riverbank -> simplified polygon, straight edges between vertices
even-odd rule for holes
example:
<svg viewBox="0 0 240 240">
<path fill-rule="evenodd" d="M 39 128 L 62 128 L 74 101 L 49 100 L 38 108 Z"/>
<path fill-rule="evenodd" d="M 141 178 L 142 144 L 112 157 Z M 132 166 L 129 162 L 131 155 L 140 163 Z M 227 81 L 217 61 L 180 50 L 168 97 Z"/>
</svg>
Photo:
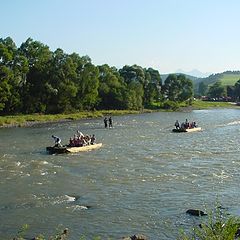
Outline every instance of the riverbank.
<svg viewBox="0 0 240 240">
<path fill-rule="evenodd" d="M 153 110 L 149 109 L 144 109 L 140 111 L 130 110 L 112 110 L 90 111 L 85 111 L 76 113 L 66 114 L 51 114 L 47 115 L 43 114 L 38 114 L 18 115 L 4 116 L 0 116 L 0 128 L 5 127 L 30 127 L 37 124 L 42 124 L 52 122 L 63 122 L 75 120 L 95 118 L 100 118 L 105 116 L 116 115 L 136 114 L 143 113 L 149 113 L 159 111 L 168 111 L 170 110 L 158 109 Z M 206 109 L 213 108 L 240 108 L 240 106 L 238 106 L 234 103 L 224 102 L 212 102 L 196 100 L 191 106 L 182 106 L 176 111 L 181 111 L 188 112 L 194 110 Z"/>
<path fill-rule="evenodd" d="M 209 101 L 195 100 L 192 105 L 193 109 L 198 110 L 202 109 L 219 108 L 239 108 L 235 102 L 221 102 L 215 101 L 211 102 Z"/>
<path fill-rule="evenodd" d="M 38 114 L 18 115 L 4 116 L 0 116 L 0 127 L 30 127 L 37 124 L 42 124 L 52 122 L 63 122 L 76 120 L 83 119 L 100 118 L 105 116 L 116 115 L 136 114 L 144 112 L 152 112 L 152 110 L 135 111 L 131 110 L 106 110 L 102 111 L 85 111 L 76 113 L 66 114 L 51 114 L 47 115 L 43 114 Z"/>
</svg>

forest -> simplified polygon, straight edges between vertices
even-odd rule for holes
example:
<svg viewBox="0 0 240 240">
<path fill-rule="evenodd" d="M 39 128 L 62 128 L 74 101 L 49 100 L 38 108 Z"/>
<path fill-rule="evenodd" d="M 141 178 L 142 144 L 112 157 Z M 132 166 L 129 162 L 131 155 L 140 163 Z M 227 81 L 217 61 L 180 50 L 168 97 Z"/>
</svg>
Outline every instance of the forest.
<svg viewBox="0 0 240 240">
<path fill-rule="evenodd" d="M 0 115 L 41 113 L 44 114 L 67 113 L 92 110 L 140 110 L 144 108 L 153 108 L 157 106 L 161 108 L 170 108 L 177 103 L 187 101 L 193 97 L 193 83 L 184 75 L 169 74 L 163 84 L 159 71 L 150 67 L 146 68 L 136 65 L 130 66 L 126 65 L 119 69 L 115 67 L 105 64 L 96 67 L 89 56 L 81 56 L 76 53 L 67 54 L 63 50 L 59 48 L 52 52 L 47 45 L 29 38 L 18 47 L 10 36 L 4 39 L 0 38 Z"/>
</svg>

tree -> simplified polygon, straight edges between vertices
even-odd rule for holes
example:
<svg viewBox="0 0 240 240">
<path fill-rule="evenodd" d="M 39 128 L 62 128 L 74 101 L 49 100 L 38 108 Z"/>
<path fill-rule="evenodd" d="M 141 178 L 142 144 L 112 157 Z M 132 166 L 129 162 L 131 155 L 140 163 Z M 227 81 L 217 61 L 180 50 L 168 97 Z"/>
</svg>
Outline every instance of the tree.
<svg viewBox="0 0 240 240">
<path fill-rule="evenodd" d="M 125 98 L 125 105 L 126 105 L 128 109 L 139 109 L 143 107 L 144 90 L 148 83 L 147 78 L 146 80 L 144 69 L 141 67 L 136 65 L 130 66 L 125 66 L 119 70 L 120 76 L 123 77 L 124 82 L 126 83 L 126 87 L 127 89 L 125 93 L 126 97 Z"/>
<path fill-rule="evenodd" d="M 8 68 L 4 66 L 0 66 L 0 112 L 4 112 L 4 111 L 6 104 L 11 96 L 11 87 L 12 87 L 9 82 L 12 77 L 12 73 L 11 72 Z"/>
<path fill-rule="evenodd" d="M 48 81 L 48 76 L 51 58 L 52 58 L 52 54 L 48 47 L 40 42 L 34 40 L 29 37 L 26 42 L 22 43 L 19 49 L 20 54 L 26 57 L 28 61 L 28 66 L 29 70 L 26 75 L 26 80 L 23 85 L 22 88 L 23 112 L 27 113 L 40 112 L 45 112 L 47 105 L 46 98 L 47 100 L 46 94 L 46 90 L 45 86 Z"/>
<path fill-rule="evenodd" d="M 188 100 L 189 99 L 193 96 L 193 85 L 191 80 L 187 79 L 185 75 L 181 74 L 178 75 L 174 74 L 170 74 L 165 81 L 163 90 L 165 95 L 168 100 L 173 101 L 179 101 L 179 102 Z"/>
<path fill-rule="evenodd" d="M 6 43 L 6 40 L 2 39 L 0 39 L 0 111 L 4 112 L 4 110 L 6 106 L 6 104 L 11 96 L 11 87 L 12 87 L 10 83 L 11 78 L 13 78 L 13 73 L 11 69 L 12 62 L 13 58 L 13 52 L 10 47 L 10 50 Z"/>
<path fill-rule="evenodd" d="M 134 110 L 138 110 L 142 109 L 143 105 L 143 93 L 144 95 L 143 87 L 140 83 L 136 82 L 132 82 L 128 84 L 127 89 L 125 92 L 124 103 L 127 109 Z"/>
<path fill-rule="evenodd" d="M 28 71 L 28 64 L 26 58 L 20 54 L 15 44 L 12 39 L 9 37 L 5 39 L 0 39 L 0 66 L 1 84 L 0 82 L 1 88 L 1 94 L 2 98 L 1 103 L 1 110 L 5 113 L 14 113 L 19 111 L 21 107 L 21 100 L 20 93 L 22 85 L 26 78 L 26 74 Z"/>
<path fill-rule="evenodd" d="M 235 88 L 234 94 L 236 98 L 237 102 L 238 101 L 240 100 L 240 78 L 235 84 L 234 86 Z"/>
<path fill-rule="evenodd" d="M 235 98 L 235 86 L 229 86 L 229 84 L 226 88 L 226 92 L 228 99 L 229 101 L 229 99 L 234 100 Z"/>
<path fill-rule="evenodd" d="M 220 81 L 215 82 L 212 86 L 209 87 L 208 96 L 212 98 L 220 98 L 224 96 L 226 96 L 226 88 L 222 85 Z"/>
<path fill-rule="evenodd" d="M 206 84 L 202 81 L 201 83 L 200 81 L 198 88 L 198 92 L 201 96 L 205 96 L 207 93 L 208 85 Z"/>
<path fill-rule="evenodd" d="M 147 81 L 146 81 L 147 83 L 144 89 L 144 105 L 147 106 L 152 105 L 154 101 L 155 102 L 159 102 L 161 98 L 161 94 L 162 82 L 160 75 L 158 71 L 151 68 L 149 68 L 145 70 L 145 74 Z"/>
<path fill-rule="evenodd" d="M 145 83 L 145 74 L 143 68 L 139 66 L 135 65 L 131 66 L 126 65 L 121 69 L 119 71 L 120 75 L 123 77 L 124 81 L 128 84 L 132 82 L 138 82 L 142 84 L 143 86 Z"/>
<path fill-rule="evenodd" d="M 57 50 L 53 52 L 49 70 L 48 78 L 48 82 L 44 85 L 46 93 L 47 102 L 48 102 L 46 111 L 50 113 L 58 113 L 65 112 L 73 110 L 73 100 L 76 96 L 78 91 L 76 82 L 77 76 L 76 70 L 77 66 L 69 55 L 63 52 L 63 50 L 58 48 Z"/>
<path fill-rule="evenodd" d="M 83 108 L 88 110 L 92 109 L 96 106 L 98 99 L 99 76 L 99 72 L 98 68 L 91 63 L 87 63 L 84 67 L 80 75 L 79 76 L 78 86 L 77 99 L 75 99 L 82 103 L 81 104 Z"/>
<path fill-rule="evenodd" d="M 172 101 L 177 101 L 178 96 L 180 92 L 180 82 L 179 82 L 176 74 L 169 74 L 164 83 L 164 89 L 163 87 L 164 94 L 166 97 L 168 99 Z"/>
<path fill-rule="evenodd" d="M 181 74 L 179 75 L 178 76 L 178 80 L 180 81 L 181 89 L 180 93 L 178 97 L 178 101 L 182 102 L 190 99 L 193 97 L 193 84 L 191 80 L 185 77 L 187 76 Z"/>
<path fill-rule="evenodd" d="M 99 107 L 103 109 L 124 109 L 124 92 L 126 88 L 126 84 L 123 82 L 123 78 L 120 75 L 116 68 L 110 67 L 106 64 L 98 67 L 99 71 L 99 90 L 98 88 L 99 96 L 100 100 Z"/>
</svg>

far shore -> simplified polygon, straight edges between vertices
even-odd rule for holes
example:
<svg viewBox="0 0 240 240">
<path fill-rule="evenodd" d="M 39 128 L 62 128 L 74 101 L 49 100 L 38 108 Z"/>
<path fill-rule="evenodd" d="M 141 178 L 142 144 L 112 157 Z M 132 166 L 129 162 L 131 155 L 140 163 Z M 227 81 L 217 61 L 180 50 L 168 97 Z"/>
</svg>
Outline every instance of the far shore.
<svg viewBox="0 0 240 240">
<path fill-rule="evenodd" d="M 85 119 L 101 118 L 105 116 L 113 116 L 131 114 L 149 113 L 153 112 L 162 111 L 173 111 L 171 110 L 157 109 L 151 110 L 153 109 L 144 109 L 140 111 L 130 110 L 111 110 L 89 111 L 84 111 L 75 113 L 65 114 L 48 114 L 50 115 L 42 114 L 33 114 L 4 116 L 0 116 L 0 128 L 17 127 L 30 127 L 34 125 L 58 122 L 63 122 L 76 120 Z M 192 106 L 184 106 L 180 107 L 177 111 L 188 112 L 194 110 L 206 109 L 215 108 L 236 108 L 240 109 L 240 106 L 237 106 L 236 103 L 224 102 L 206 102 L 197 100 L 193 102 Z"/>
<path fill-rule="evenodd" d="M 76 120 L 85 119 L 101 118 L 105 116 L 113 116 L 120 115 L 133 114 L 137 114 L 145 112 L 152 112 L 152 110 L 144 110 L 140 111 L 128 110 L 104 110 L 102 111 L 84 111 L 75 113 L 65 114 L 34 114 L 18 115 L 0 116 L 0 128 L 19 127 L 30 127 L 34 125 L 41 124 L 51 123 L 62 122 L 68 122 Z"/>
</svg>

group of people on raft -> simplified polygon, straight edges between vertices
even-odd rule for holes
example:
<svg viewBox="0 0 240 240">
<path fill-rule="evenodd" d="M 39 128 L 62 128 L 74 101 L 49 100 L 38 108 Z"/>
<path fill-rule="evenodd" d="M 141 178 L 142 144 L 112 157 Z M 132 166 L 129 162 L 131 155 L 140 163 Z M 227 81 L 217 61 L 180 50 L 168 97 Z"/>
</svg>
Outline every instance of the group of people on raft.
<svg viewBox="0 0 240 240">
<path fill-rule="evenodd" d="M 94 134 L 92 136 L 90 135 L 85 135 L 81 132 L 79 131 L 78 130 L 76 135 L 75 133 L 73 138 L 70 137 L 69 141 L 69 145 L 67 146 L 72 147 L 80 147 L 88 145 L 92 145 L 95 144 L 96 140 L 96 138 Z"/>
<path fill-rule="evenodd" d="M 188 129 L 197 127 L 197 125 L 195 121 L 189 122 L 186 118 L 186 121 L 181 123 L 181 125 L 178 120 L 176 120 L 175 125 L 176 129 Z"/>
<path fill-rule="evenodd" d="M 90 145 L 92 145 L 96 143 L 96 138 L 94 134 L 92 136 L 90 135 L 85 135 L 81 132 L 78 129 L 77 132 L 73 137 L 70 137 L 68 147 L 80 147 Z M 53 140 L 54 138 L 55 147 L 62 147 L 61 143 L 61 139 L 59 137 L 52 135 Z"/>
</svg>

